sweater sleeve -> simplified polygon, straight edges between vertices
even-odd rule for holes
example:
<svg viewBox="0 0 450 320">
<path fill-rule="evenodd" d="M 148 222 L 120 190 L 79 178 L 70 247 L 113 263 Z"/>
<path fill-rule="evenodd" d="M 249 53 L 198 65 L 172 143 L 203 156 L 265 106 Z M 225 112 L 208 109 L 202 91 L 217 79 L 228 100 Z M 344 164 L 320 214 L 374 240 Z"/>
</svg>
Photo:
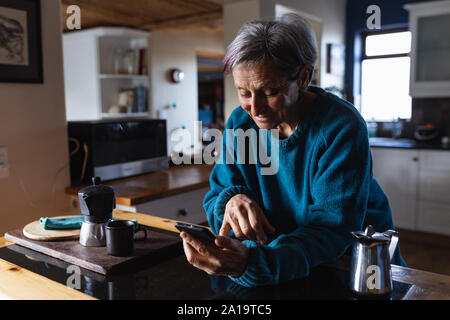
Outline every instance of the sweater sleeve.
<svg viewBox="0 0 450 320">
<path fill-rule="evenodd" d="M 234 195 L 241 194 L 245 194 L 251 198 L 255 199 L 253 192 L 247 187 L 239 171 L 235 165 L 225 164 L 216 164 L 212 171 L 210 178 L 210 191 L 205 196 L 203 203 L 204 208 L 206 212 L 208 221 L 211 228 L 215 234 L 218 234 L 222 225 L 226 204 Z"/>
<path fill-rule="evenodd" d="M 222 141 L 221 160 L 216 163 L 212 171 L 209 179 L 210 187 L 210 191 L 206 194 L 203 202 L 203 206 L 206 212 L 209 225 L 214 233 L 218 234 L 222 225 L 227 202 L 234 196 L 238 194 L 245 194 L 257 202 L 255 193 L 249 188 L 241 171 L 236 164 L 236 154 L 230 155 L 233 161 L 226 161 L 226 152 L 230 151 L 226 148 L 227 144 L 227 134 L 223 134 Z M 233 128 L 233 115 L 227 123 L 226 129 L 229 130 L 228 133 L 232 132 Z M 234 135 L 228 135 L 232 140 Z"/>
<path fill-rule="evenodd" d="M 370 152 L 367 135 L 367 131 L 360 121 L 335 121 L 330 127 L 325 128 L 326 132 L 319 135 L 317 145 L 315 149 L 315 160 L 310 173 L 310 191 L 312 200 L 307 209 L 307 224 L 299 226 L 290 233 L 281 235 L 267 245 L 261 245 L 249 240 L 243 242 L 250 249 L 249 262 L 245 272 L 239 277 L 229 277 L 238 284 L 249 287 L 276 284 L 301 277 L 308 276 L 311 268 L 327 261 L 336 259 L 342 255 L 353 241 L 350 231 L 360 229 L 363 223 L 370 187 Z"/>
</svg>

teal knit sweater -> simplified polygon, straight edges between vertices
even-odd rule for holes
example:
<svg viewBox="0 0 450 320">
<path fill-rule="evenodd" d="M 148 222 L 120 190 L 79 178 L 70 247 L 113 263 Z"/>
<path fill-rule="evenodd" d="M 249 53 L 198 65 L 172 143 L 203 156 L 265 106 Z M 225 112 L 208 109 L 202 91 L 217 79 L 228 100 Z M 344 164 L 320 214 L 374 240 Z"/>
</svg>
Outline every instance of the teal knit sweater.
<svg viewBox="0 0 450 320">
<path fill-rule="evenodd" d="M 317 87 L 310 87 L 309 90 L 317 94 L 312 109 L 290 137 L 280 140 L 278 171 L 275 175 L 261 175 L 262 164 L 239 164 L 238 160 L 231 164 L 226 164 L 225 160 L 216 164 L 210 176 L 210 190 L 205 196 L 203 205 L 211 228 L 217 235 L 222 224 L 226 204 L 230 198 L 237 194 L 246 194 L 258 203 L 269 221 L 277 229 L 274 234 L 268 235 L 269 243 L 264 245 L 248 240 L 242 241 L 249 249 L 249 261 L 245 272 L 239 277 L 229 277 L 237 283 L 249 287 L 282 283 L 292 279 L 307 276 L 312 267 L 337 258 L 344 254 L 354 240 L 349 231 L 361 230 L 370 224 L 379 232 L 394 228 L 388 199 L 372 175 L 372 161 L 365 122 L 353 105 Z M 251 118 L 240 106 L 233 112 L 227 123 L 226 129 L 259 129 Z M 392 264 L 405 265 L 397 248 Z M 226 136 L 224 135 L 223 143 L 225 148 Z"/>
</svg>

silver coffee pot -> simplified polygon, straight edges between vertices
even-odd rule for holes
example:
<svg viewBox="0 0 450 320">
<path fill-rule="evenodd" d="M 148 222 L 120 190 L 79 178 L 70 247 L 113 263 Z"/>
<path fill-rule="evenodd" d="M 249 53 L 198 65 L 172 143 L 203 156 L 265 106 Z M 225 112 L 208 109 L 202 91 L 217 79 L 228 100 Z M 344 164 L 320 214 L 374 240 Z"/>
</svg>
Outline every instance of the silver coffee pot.
<svg viewBox="0 0 450 320">
<path fill-rule="evenodd" d="M 392 290 L 391 261 L 398 243 L 398 233 L 392 229 L 381 233 L 376 232 L 372 226 L 368 226 L 364 231 L 355 231 L 350 233 L 357 239 L 353 247 L 350 269 L 350 288 L 354 293 L 364 296 L 381 296 L 388 295 Z"/>
</svg>

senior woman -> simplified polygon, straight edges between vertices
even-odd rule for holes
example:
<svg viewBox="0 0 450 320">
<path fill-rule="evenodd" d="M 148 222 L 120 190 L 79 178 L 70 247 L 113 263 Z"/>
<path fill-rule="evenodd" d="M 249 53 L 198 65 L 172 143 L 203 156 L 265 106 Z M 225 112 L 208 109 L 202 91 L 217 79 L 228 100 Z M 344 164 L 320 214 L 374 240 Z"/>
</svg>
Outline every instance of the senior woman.
<svg viewBox="0 0 450 320">
<path fill-rule="evenodd" d="M 218 235 L 215 240 L 217 247 L 207 245 L 185 233 L 180 233 L 188 262 L 211 275 L 227 275 L 236 283 L 249 287 L 281 283 L 292 279 L 307 276 L 312 267 L 337 258 L 344 254 L 353 241 L 350 231 L 359 230 L 370 224 L 378 231 L 383 231 L 394 227 L 387 197 L 373 177 L 370 150 L 365 122 L 353 105 L 317 87 L 309 86 L 317 55 L 316 42 L 313 31 L 307 22 L 295 14 L 288 14 L 274 21 L 255 21 L 245 24 L 228 48 L 224 61 L 224 71 L 232 73 L 240 104 L 233 112 L 227 123 L 227 129 L 279 130 L 279 169 L 274 175 L 261 175 L 260 164 L 216 163 L 210 177 L 210 190 L 204 198 L 204 206 L 211 229 Z M 393 258 L 393 264 L 404 265 L 398 249 Z"/>
</svg>

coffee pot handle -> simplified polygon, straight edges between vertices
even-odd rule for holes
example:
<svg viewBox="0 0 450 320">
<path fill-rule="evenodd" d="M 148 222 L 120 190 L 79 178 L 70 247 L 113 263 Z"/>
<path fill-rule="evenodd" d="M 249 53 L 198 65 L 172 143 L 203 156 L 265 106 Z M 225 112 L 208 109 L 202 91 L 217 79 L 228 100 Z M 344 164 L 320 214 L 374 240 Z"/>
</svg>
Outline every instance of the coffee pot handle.
<svg viewBox="0 0 450 320">
<path fill-rule="evenodd" d="M 398 244 L 399 237 L 398 236 L 398 232 L 394 230 L 388 230 L 383 233 L 383 234 L 388 237 L 390 238 L 389 252 L 390 260 L 392 261 L 393 256 Z"/>
</svg>

